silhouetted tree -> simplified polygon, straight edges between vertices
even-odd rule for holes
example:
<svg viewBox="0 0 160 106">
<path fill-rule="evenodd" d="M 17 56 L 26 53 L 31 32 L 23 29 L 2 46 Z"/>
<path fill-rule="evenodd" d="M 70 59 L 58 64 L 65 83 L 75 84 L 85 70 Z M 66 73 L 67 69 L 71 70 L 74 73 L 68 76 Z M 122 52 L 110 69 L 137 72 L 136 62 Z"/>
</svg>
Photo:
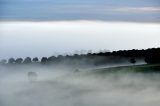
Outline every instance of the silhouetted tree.
<svg viewBox="0 0 160 106">
<path fill-rule="evenodd" d="M 41 62 L 43 64 L 47 63 L 47 57 L 42 57 Z"/>
<path fill-rule="evenodd" d="M 14 58 L 10 58 L 8 61 L 9 64 L 14 64 L 15 63 L 15 59 Z"/>
<path fill-rule="evenodd" d="M 150 64 L 150 60 L 151 60 L 147 55 L 144 60 L 147 64 Z"/>
<path fill-rule="evenodd" d="M 145 62 L 148 64 L 155 64 L 160 63 L 160 56 L 156 54 L 152 54 L 151 56 L 146 56 L 145 58 Z"/>
<path fill-rule="evenodd" d="M 0 64 L 4 65 L 5 63 L 6 65 L 7 61 L 6 59 L 2 59 L 0 62 Z"/>
<path fill-rule="evenodd" d="M 24 61 L 23 60 L 22 58 L 17 58 L 15 61 L 15 63 L 20 64 Z"/>
<path fill-rule="evenodd" d="M 37 62 L 39 61 L 44 64 L 47 63 L 54 63 L 59 64 L 57 63 L 72 64 L 78 64 L 83 62 L 83 60 L 88 63 L 92 63 L 96 65 L 102 65 L 110 63 L 116 64 L 117 63 L 123 62 L 123 60 L 130 59 L 130 62 L 134 64 L 136 63 L 135 57 L 136 59 L 140 59 L 145 58 L 145 62 L 149 64 L 155 64 L 160 63 L 160 48 L 151 48 L 144 50 L 145 49 L 139 50 L 135 49 L 129 50 L 122 50 L 110 52 L 111 51 L 101 51 L 97 53 L 92 53 L 90 50 L 87 54 L 79 55 L 79 53 L 77 53 L 73 55 L 65 55 L 67 56 L 62 55 L 58 55 L 58 57 L 52 56 L 48 58 L 46 57 L 42 57 L 42 59 L 40 60 L 36 57 L 31 60 L 31 58 L 29 57 L 25 58 L 24 61 L 20 58 L 18 58 L 15 60 L 14 58 L 10 58 L 8 61 L 8 64 L 21 63 L 26 63 Z M 1 63 L 4 63 L 4 61 L 1 61 Z M 131 60 L 130 57 L 133 57 Z"/>
<path fill-rule="evenodd" d="M 48 63 L 52 63 L 56 61 L 56 57 L 54 56 L 52 56 L 48 58 L 47 61 Z"/>
<path fill-rule="evenodd" d="M 135 64 L 136 62 L 135 58 L 131 58 L 130 61 L 132 64 Z"/>
<path fill-rule="evenodd" d="M 33 58 L 32 62 L 33 61 L 34 62 L 38 62 L 39 60 L 37 57 Z"/>
<path fill-rule="evenodd" d="M 23 63 L 26 64 L 28 64 L 32 62 L 30 57 L 27 57 L 25 58 Z"/>
</svg>

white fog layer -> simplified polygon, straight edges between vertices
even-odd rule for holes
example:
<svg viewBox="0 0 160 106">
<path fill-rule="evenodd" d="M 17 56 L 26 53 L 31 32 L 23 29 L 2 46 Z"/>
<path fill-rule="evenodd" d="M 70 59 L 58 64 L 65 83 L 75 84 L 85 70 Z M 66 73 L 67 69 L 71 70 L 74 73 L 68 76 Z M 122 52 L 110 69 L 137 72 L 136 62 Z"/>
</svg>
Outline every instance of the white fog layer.
<svg viewBox="0 0 160 106">
<path fill-rule="evenodd" d="M 31 56 L 32 57 L 38 56 L 38 57 L 54 55 L 58 54 L 73 53 L 77 50 L 90 50 L 97 51 L 106 49 L 109 50 L 135 49 L 142 49 L 152 47 L 159 47 L 160 43 L 159 42 L 160 24 L 150 23 L 139 23 L 123 22 L 119 22 L 87 21 L 55 21 L 51 22 L 0 22 L 0 58 L 21 57 Z"/>
<path fill-rule="evenodd" d="M 24 68 L 26 69 L 21 68 L 3 69 L 1 66 L 0 77 L 0 106 L 159 106 L 160 104 L 160 85 L 159 81 L 160 79 L 160 75 L 152 73 L 148 74 L 138 73 L 104 73 L 92 71 L 87 71 L 81 70 L 78 72 L 74 72 L 68 69 L 38 68 Z M 27 72 L 37 72 L 37 81 L 33 82 L 28 81 Z"/>
</svg>

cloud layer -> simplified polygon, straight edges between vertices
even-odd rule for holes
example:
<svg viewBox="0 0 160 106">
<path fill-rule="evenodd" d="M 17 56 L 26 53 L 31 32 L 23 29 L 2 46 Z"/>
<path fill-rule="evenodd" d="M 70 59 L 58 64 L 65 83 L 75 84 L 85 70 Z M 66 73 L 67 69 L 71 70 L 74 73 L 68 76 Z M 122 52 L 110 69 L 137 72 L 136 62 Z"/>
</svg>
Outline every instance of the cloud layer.
<svg viewBox="0 0 160 106">
<path fill-rule="evenodd" d="M 141 7 L 137 8 L 139 7 L 135 8 L 133 8 L 127 7 L 129 8 L 125 7 L 127 8 L 123 7 L 125 8 L 118 8 L 112 9 L 116 11 L 130 13 L 130 12 L 133 13 L 156 13 L 160 14 L 160 7 Z"/>
<path fill-rule="evenodd" d="M 56 1 L 50 0 L 22 0 L 2 0 L 0 4 L 1 12 L 0 16 L 0 20 L 4 20 L 29 21 L 39 21 L 68 20 L 95 20 L 116 21 L 128 21 L 149 22 L 159 22 L 160 12 L 159 13 L 160 4 L 159 0 L 133 0 L 135 1 L 121 0 L 117 1 L 117 0 L 69 0 L 60 0 Z"/>
<path fill-rule="evenodd" d="M 158 47 L 160 44 L 158 39 L 160 39 L 159 35 L 160 33 L 160 24 L 142 23 L 114 22 L 92 21 L 53 21 L 51 22 L 1 22 L 0 25 L 0 49 L 1 53 L 0 58 L 18 57 L 22 57 L 31 56 L 31 57 L 38 56 L 38 57 L 45 56 L 49 56 L 54 54 L 57 52 L 61 54 L 66 53 L 72 53 L 77 50 L 90 50 L 97 51 L 101 49 L 115 50 L 124 49 L 133 49 L 139 48 L 139 49 L 151 47 Z"/>
</svg>

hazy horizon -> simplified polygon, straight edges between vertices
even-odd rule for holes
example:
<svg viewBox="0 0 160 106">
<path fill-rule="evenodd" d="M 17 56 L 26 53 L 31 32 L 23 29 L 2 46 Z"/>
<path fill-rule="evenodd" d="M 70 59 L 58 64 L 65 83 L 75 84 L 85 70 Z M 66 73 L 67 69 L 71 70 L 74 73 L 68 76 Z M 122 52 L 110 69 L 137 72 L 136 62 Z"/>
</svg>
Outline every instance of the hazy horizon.
<svg viewBox="0 0 160 106">
<path fill-rule="evenodd" d="M 112 50 L 133 49 L 145 49 L 155 47 L 159 47 L 159 39 L 158 41 L 160 30 L 160 24 L 150 23 L 146 23 L 124 22 L 120 22 L 98 21 L 88 21 L 82 20 L 80 21 L 59 21 L 37 22 L 0 22 L 0 34 L 1 32 L 0 40 L 1 38 L 0 45 L 0 52 L 1 50 L 0 58 L 21 57 L 26 57 L 28 56 L 33 57 L 37 56 L 38 57 L 55 55 L 60 54 L 73 53 L 77 51 L 84 50 L 91 50 L 94 52 L 101 50 L 109 50 L 114 51 Z"/>
<path fill-rule="evenodd" d="M 160 40 L 160 0 L 0 0 L 0 87 L 0 106 L 160 106 L 160 72 L 160 58 L 159 54 Z M 41 58 L 46 57 L 61 55 L 71 55 L 75 53 L 79 54 L 81 53 L 105 51 L 112 51 L 136 49 L 147 49 L 149 48 L 159 48 L 143 51 L 134 51 L 115 52 L 111 54 L 100 55 L 72 56 L 74 57 L 58 58 Z M 25 57 L 31 57 L 32 59 Z M 33 57 L 38 57 L 38 59 Z"/>
<path fill-rule="evenodd" d="M 92 50 L 95 52 L 106 49 L 111 51 L 115 50 L 128 49 L 145 49 L 155 47 L 159 47 L 160 19 L 160 0 L 95 0 L 32 0 L 1 0 L 0 3 L 0 44 L 0 58 L 21 57 L 28 57 L 26 56 L 34 57 L 38 57 L 55 55 L 59 54 L 74 53 L 75 51 L 86 50 Z"/>
</svg>

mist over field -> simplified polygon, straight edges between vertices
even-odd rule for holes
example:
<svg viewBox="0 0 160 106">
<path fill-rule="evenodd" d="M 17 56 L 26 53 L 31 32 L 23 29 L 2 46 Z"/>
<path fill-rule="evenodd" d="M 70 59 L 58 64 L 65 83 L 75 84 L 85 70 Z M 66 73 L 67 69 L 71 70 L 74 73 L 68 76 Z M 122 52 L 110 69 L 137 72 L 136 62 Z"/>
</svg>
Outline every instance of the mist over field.
<svg viewBox="0 0 160 106">
<path fill-rule="evenodd" d="M 159 99 L 160 101 L 160 84 L 159 82 L 160 78 L 160 74 L 154 73 L 136 73 L 128 71 L 129 72 L 114 71 L 116 72 L 104 72 L 100 70 L 84 69 L 80 69 L 77 71 L 75 71 L 75 68 L 59 67 L 61 68 L 55 67 L 56 68 L 43 66 L 39 67 L 35 66 L 34 67 L 28 66 L 19 66 L 15 67 L 11 66 L 12 67 L 1 67 L 0 74 L 0 106 L 65 106 L 123 106 L 159 106 L 160 104 Z M 28 78 L 28 72 L 35 72 L 37 75 L 37 80 L 34 82 L 30 82 Z"/>
<path fill-rule="evenodd" d="M 160 47 L 160 0 L 0 0 L 0 106 L 160 106 Z"/>
</svg>

